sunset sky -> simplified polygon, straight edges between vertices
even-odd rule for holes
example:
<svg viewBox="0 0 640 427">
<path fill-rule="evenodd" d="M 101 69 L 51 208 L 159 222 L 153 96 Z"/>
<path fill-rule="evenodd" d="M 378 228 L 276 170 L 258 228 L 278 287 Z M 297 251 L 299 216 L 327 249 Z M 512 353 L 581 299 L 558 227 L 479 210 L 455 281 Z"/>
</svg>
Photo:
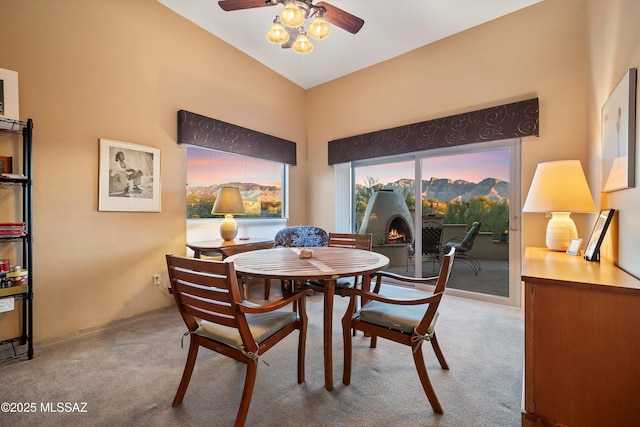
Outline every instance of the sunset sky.
<svg viewBox="0 0 640 427">
<path fill-rule="evenodd" d="M 281 185 L 282 179 L 282 164 L 277 162 L 259 161 L 235 155 L 225 155 L 209 150 L 187 147 L 187 181 L 189 186 L 208 186 L 212 184 L 219 184 L 237 180 L 248 183 L 258 183 L 262 185 Z"/>
<path fill-rule="evenodd" d="M 475 183 L 479 182 L 488 177 L 509 181 L 509 153 L 507 149 L 493 151 L 445 156 L 423 160 L 423 180 L 428 180 L 432 177 L 441 178 L 447 178 L 455 180 L 460 179 Z M 356 168 L 356 184 L 364 184 L 364 180 L 368 177 L 376 178 L 380 184 L 385 184 L 403 178 L 413 179 L 414 169 L 414 161 Z"/>
<path fill-rule="evenodd" d="M 265 185 L 281 185 L 282 164 L 276 162 L 258 161 L 240 156 L 222 154 L 209 150 L 187 147 L 187 179 L 188 185 L 193 187 L 224 183 L 232 181 L 253 182 Z M 461 179 L 476 183 L 488 177 L 509 181 L 509 150 L 502 149 L 492 151 L 439 157 L 423 160 L 423 179 L 427 180 L 433 177 L 440 178 Z M 376 178 L 382 185 L 402 178 L 413 179 L 414 168 L 413 161 L 398 163 L 356 168 L 356 184 L 363 184 L 367 177 Z"/>
</svg>

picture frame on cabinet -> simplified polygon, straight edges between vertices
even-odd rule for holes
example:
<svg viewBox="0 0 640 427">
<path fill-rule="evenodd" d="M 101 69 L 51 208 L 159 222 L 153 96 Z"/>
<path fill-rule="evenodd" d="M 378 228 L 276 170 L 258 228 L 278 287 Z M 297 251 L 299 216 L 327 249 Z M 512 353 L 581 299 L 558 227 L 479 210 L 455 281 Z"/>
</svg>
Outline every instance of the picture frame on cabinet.
<svg viewBox="0 0 640 427">
<path fill-rule="evenodd" d="M 99 172 L 99 211 L 160 212 L 161 208 L 160 177 L 160 150 L 153 147 L 106 139 L 100 139 Z"/>
<path fill-rule="evenodd" d="M 636 102 L 637 68 L 630 68 L 619 82 L 603 106 L 601 113 L 601 158 L 602 163 L 601 176 L 603 193 L 635 187 L 636 129 Z"/>
<path fill-rule="evenodd" d="M 566 252 L 569 255 L 577 256 L 580 252 L 580 247 L 583 240 L 584 239 L 578 238 L 574 238 L 576 239 L 571 239 L 571 240 L 567 249 Z"/>
<path fill-rule="evenodd" d="M 585 253 L 584 258 L 589 261 L 600 261 L 600 248 L 616 209 L 601 210 L 585 249 Z"/>
</svg>

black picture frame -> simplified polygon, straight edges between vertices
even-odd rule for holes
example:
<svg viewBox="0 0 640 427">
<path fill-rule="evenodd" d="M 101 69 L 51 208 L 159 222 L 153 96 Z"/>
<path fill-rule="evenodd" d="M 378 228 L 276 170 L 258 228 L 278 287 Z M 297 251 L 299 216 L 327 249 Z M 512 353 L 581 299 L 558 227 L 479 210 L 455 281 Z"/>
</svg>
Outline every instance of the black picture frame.
<svg viewBox="0 0 640 427">
<path fill-rule="evenodd" d="M 600 247 L 605 236 L 607 230 L 616 210 L 614 209 L 610 209 L 606 210 L 601 210 L 585 249 L 585 253 L 584 258 L 589 261 L 600 261 Z"/>
</svg>

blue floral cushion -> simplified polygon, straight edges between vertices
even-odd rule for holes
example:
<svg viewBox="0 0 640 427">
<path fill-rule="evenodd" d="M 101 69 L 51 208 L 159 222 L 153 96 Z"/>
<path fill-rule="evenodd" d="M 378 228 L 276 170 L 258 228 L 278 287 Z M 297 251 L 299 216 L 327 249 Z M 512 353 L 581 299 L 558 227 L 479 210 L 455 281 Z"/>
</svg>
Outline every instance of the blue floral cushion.
<svg viewBox="0 0 640 427">
<path fill-rule="evenodd" d="M 328 233 L 324 230 L 318 227 L 312 226 L 293 226 L 291 227 L 287 227 L 278 231 L 274 239 L 275 241 L 275 246 L 292 247 L 313 247 L 328 246 Z"/>
</svg>

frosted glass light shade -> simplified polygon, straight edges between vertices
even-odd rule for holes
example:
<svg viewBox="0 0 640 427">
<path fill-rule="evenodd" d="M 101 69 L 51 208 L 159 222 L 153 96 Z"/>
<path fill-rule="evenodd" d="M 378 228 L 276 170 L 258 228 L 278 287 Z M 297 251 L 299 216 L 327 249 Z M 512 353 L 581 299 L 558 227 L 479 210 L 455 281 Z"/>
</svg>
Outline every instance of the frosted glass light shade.
<svg viewBox="0 0 640 427">
<path fill-rule="evenodd" d="M 300 54 L 305 54 L 310 53 L 313 49 L 313 45 L 310 41 L 305 34 L 299 34 L 292 46 L 293 51 Z"/>
<path fill-rule="evenodd" d="M 595 205 L 584 174 L 580 161 L 576 160 L 562 160 L 542 163 L 538 164 L 529 192 L 522 211 L 529 212 L 551 213 L 552 217 L 547 226 L 546 244 L 550 250 L 563 251 L 567 249 L 570 240 L 577 237 L 577 230 L 573 221 L 570 217 L 570 212 L 595 212 Z"/>
<path fill-rule="evenodd" d="M 305 18 L 304 14 L 296 4 L 292 0 L 286 4 L 284 9 L 280 12 L 280 19 L 282 23 L 286 26 L 293 28 L 300 26 L 304 22 Z"/>
<path fill-rule="evenodd" d="M 310 24 L 307 30 L 308 36 L 314 39 L 319 40 L 323 40 L 329 37 L 331 30 L 329 26 L 324 19 L 318 17 Z"/>
<path fill-rule="evenodd" d="M 289 40 L 289 35 L 286 29 L 278 22 L 274 22 L 274 23 L 266 35 L 267 40 L 271 43 L 276 44 L 283 44 Z"/>
</svg>

